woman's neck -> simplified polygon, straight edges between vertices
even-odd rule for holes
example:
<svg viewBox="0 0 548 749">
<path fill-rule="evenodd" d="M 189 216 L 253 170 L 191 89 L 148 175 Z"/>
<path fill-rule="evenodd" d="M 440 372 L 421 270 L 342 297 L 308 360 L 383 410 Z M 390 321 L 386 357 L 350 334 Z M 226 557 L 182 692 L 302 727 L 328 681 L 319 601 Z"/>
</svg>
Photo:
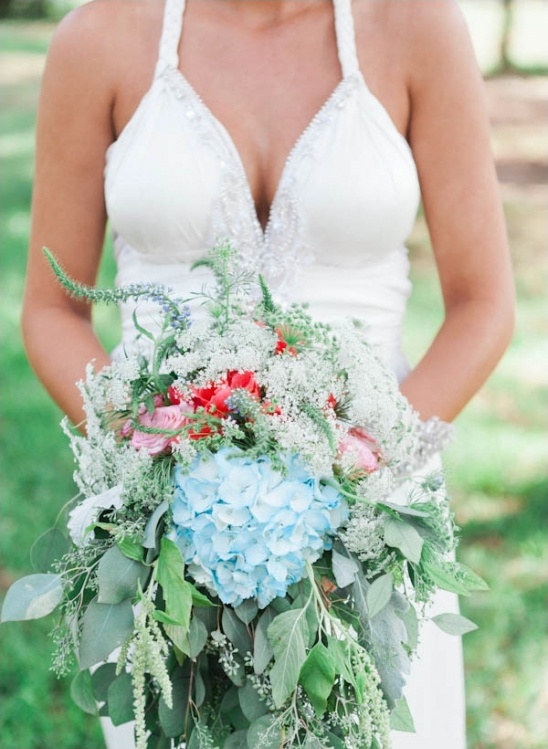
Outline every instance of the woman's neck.
<svg viewBox="0 0 548 749">
<path fill-rule="evenodd" d="M 187 0 L 187 2 L 208 2 L 214 5 L 222 6 L 223 12 L 234 14 L 245 25 L 257 29 L 281 24 L 319 5 L 332 2 L 332 0 Z"/>
</svg>

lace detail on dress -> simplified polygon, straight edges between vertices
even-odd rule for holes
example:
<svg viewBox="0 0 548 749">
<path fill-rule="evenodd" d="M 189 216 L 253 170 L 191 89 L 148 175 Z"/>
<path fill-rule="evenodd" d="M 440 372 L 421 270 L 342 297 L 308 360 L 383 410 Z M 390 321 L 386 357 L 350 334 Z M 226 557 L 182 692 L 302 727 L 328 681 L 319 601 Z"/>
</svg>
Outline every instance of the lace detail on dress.
<svg viewBox="0 0 548 749">
<path fill-rule="evenodd" d="M 244 267 L 264 276 L 278 300 L 283 302 L 290 298 L 292 290 L 298 285 L 302 268 L 314 262 L 314 254 L 307 237 L 303 220 L 303 212 L 299 210 L 295 174 L 297 163 L 309 158 L 315 159 L 318 137 L 348 101 L 360 80 L 359 74 L 343 78 L 324 104 L 301 134 L 287 157 L 271 207 L 267 224 L 264 233 L 258 219 L 251 189 L 239 154 L 228 132 L 212 113 L 196 91 L 177 68 L 169 65 L 161 75 L 183 105 L 187 119 L 194 127 L 201 142 L 215 152 L 221 172 L 221 188 L 212 209 L 209 231 L 206 241 L 211 245 L 218 239 L 231 239 L 237 248 Z"/>
</svg>

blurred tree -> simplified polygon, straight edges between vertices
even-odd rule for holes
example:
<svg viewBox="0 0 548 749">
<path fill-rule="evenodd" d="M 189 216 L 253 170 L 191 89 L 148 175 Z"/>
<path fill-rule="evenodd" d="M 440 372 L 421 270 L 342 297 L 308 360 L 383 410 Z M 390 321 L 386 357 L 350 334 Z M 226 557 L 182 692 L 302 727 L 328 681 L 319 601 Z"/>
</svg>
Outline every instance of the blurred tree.
<svg viewBox="0 0 548 749">
<path fill-rule="evenodd" d="M 11 17 L 17 17 L 38 19 L 48 17 L 52 10 L 54 4 L 49 0 L 0 0 L 0 18 Z"/>
<path fill-rule="evenodd" d="M 510 72 L 516 69 L 516 66 L 512 59 L 510 50 L 515 16 L 515 0 L 502 0 L 503 4 L 503 14 L 502 31 L 499 50 L 499 68 L 501 72 Z"/>
</svg>

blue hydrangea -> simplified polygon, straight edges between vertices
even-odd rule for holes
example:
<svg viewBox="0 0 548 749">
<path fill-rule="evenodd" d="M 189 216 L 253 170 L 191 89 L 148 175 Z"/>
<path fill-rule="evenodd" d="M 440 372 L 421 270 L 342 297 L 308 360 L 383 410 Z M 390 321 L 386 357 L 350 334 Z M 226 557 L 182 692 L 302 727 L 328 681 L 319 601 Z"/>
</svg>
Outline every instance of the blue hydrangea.
<svg viewBox="0 0 548 749">
<path fill-rule="evenodd" d="M 285 461 L 286 475 L 274 468 L 269 458 L 250 459 L 244 454 L 225 447 L 217 452 L 196 457 L 186 473 L 177 466 L 174 471 L 175 491 L 173 506 L 173 526 L 170 536 L 179 546 L 190 574 L 197 583 L 205 585 L 225 603 L 237 606 L 250 597 L 257 599 L 259 607 L 264 608 L 276 596 L 285 596 L 289 586 L 304 577 L 306 562 L 315 562 L 331 544 L 331 537 L 347 517 L 347 507 L 340 493 L 307 474 L 297 458 L 288 456 Z"/>
</svg>

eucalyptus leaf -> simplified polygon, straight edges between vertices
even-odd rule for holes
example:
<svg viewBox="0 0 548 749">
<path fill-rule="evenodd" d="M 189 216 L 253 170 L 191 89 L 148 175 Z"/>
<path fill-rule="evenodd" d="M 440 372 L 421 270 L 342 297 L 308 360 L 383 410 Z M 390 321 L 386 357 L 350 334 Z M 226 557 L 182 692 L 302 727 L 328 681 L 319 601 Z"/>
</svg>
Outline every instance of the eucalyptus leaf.
<svg viewBox="0 0 548 749">
<path fill-rule="evenodd" d="M 232 686 L 225 694 L 221 702 L 220 711 L 223 717 L 223 722 L 227 721 L 234 729 L 243 729 L 249 727 L 249 722 L 243 713 L 240 706 L 238 693 L 239 693 L 238 687 Z"/>
<path fill-rule="evenodd" d="M 35 571 L 41 573 L 46 573 L 50 571 L 54 562 L 59 561 L 72 545 L 69 539 L 59 528 L 55 527 L 48 530 L 39 537 L 32 546 L 30 553 L 31 564 Z"/>
<path fill-rule="evenodd" d="M 250 598 L 243 601 L 244 602 L 234 609 L 234 610 L 239 619 L 245 624 L 249 624 L 256 616 L 258 612 L 258 605 L 256 599 Z"/>
<path fill-rule="evenodd" d="M 61 576 L 52 574 L 33 574 L 20 579 L 11 585 L 7 592 L 2 606 L 1 617 L 1 622 L 27 620 L 45 617 L 53 611 L 61 602 L 63 595 Z"/>
<path fill-rule="evenodd" d="M 239 703 L 242 711 L 246 718 L 252 723 L 263 715 L 265 715 L 269 711 L 266 703 L 260 697 L 258 693 L 249 680 L 247 680 L 245 684 L 238 692 Z"/>
<path fill-rule="evenodd" d="M 104 604 L 117 604 L 126 599 L 132 599 L 136 596 L 139 581 L 143 587 L 149 575 L 149 569 L 143 564 L 125 556 L 117 546 L 113 546 L 102 557 L 98 566 L 98 602 Z"/>
<path fill-rule="evenodd" d="M 202 651 L 208 638 L 208 631 L 204 623 L 198 618 L 194 616 L 191 618 L 188 636 L 188 650 L 187 654 L 191 659 L 195 660 Z"/>
<path fill-rule="evenodd" d="M 373 581 L 370 585 L 367 591 L 366 598 L 368 612 L 370 620 L 376 616 L 379 612 L 383 610 L 390 600 L 393 589 L 393 578 L 391 574 L 384 574 Z"/>
<path fill-rule="evenodd" d="M 462 615 L 451 613 L 444 613 L 430 618 L 438 627 L 448 634 L 458 636 L 466 634 L 477 629 L 478 628 L 476 624 Z"/>
<path fill-rule="evenodd" d="M 385 521 L 384 534 L 384 538 L 387 545 L 399 549 L 406 559 L 416 564 L 420 561 L 423 544 L 423 539 L 414 527 L 405 522 L 389 518 Z"/>
<path fill-rule="evenodd" d="M 94 697 L 98 702 L 105 702 L 107 699 L 108 689 L 116 677 L 116 663 L 107 663 L 94 670 L 91 676 L 92 685 Z"/>
<path fill-rule="evenodd" d="M 415 729 L 413 719 L 407 702 L 405 697 L 401 697 L 396 703 L 396 704 L 390 715 L 390 725 L 393 730 L 403 732 L 414 733 Z"/>
<path fill-rule="evenodd" d="M 145 527 L 142 545 L 146 548 L 153 549 L 156 545 L 156 534 L 159 523 L 169 508 L 169 502 L 165 499 L 154 511 L 150 517 Z"/>
<path fill-rule="evenodd" d="M 123 672 L 113 681 L 109 688 L 107 697 L 109 714 L 110 719 L 115 726 L 121 725 L 134 719 L 133 696 L 133 687 L 131 675 L 127 672 Z"/>
<path fill-rule="evenodd" d="M 190 691 L 190 675 L 185 673 L 182 669 L 178 669 L 172 677 L 172 690 L 173 704 L 172 708 L 168 707 L 163 697 L 160 697 L 158 709 L 159 720 L 163 732 L 169 737 L 176 738 L 182 735 L 185 729 L 185 720 Z"/>
<path fill-rule="evenodd" d="M 258 676 L 264 672 L 274 655 L 271 644 L 268 639 L 267 632 L 269 625 L 273 621 L 275 614 L 270 607 L 264 611 L 259 620 L 255 630 L 253 657 L 254 661 L 254 671 Z"/>
<path fill-rule="evenodd" d="M 265 715 L 252 723 L 249 728 L 247 734 L 247 749 L 280 749 L 282 742 L 282 735 L 280 725 L 275 723 L 275 718 L 271 715 Z"/>
<path fill-rule="evenodd" d="M 252 652 L 252 644 L 251 637 L 245 624 L 238 618 L 233 609 L 224 606 L 221 620 L 223 632 L 225 634 L 242 657 L 248 652 Z"/>
<path fill-rule="evenodd" d="M 346 749 L 346 745 L 344 741 L 340 737 L 333 733 L 327 730 L 326 735 L 329 743 L 329 747 L 333 749 Z"/>
<path fill-rule="evenodd" d="M 299 682 L 305 690 L 319 719 L 326 710 L 328 697 L 331 693 L 337 673 L 336 664 L 331 652 L 320 641 L 312 649 L 308 655 L 300 671 Z"/>
<path fill-rule="evenodd" d="M 340 553 L 334 548 L 332 552 L 332 566 L 334 577 L 339 588 L 344 588 L 353 583 L 357 572 L 359 568 L 357 562 L 353 559 Z"/>
<path fill-rule="evenodd" d="M 194 683 L 194 701 L 195 705 L 199 708 L 203 703 L 205 699 L 206 695 L 206 686 L 201 672 L 198 669 L 195 674 Z"/>
<path fill-rule="evenodd" d="M 242 730 L 238 730 L 228 736 L 225 740 L 222 745 L 222 749 L 247 749 L 247 736 L 248 732 L 246 728 Z"/>
<path fill-rule="evenodd" d="M 303 745 L 302 749 L 325 749 L 325 744 L 316 736 L 309 734 L 306 739 Z"/>
<path fill-rule="evenodd" d="M 118 604 L 100 604 L 95 597 L 90 603 L 83 617 L 83 625 L 80 643 L 79 658 L 80 669 L 86 669 L 106 659 L 115 649 L 123 644 L 133 633 L 134 618 L 132 606 L 128 599 Z"/>
<path fill-rule="evenodd" d="M 268 637 L 274 652 L 275 662 L 270 671 L 270 678 L 272 685 L 272 694 L 276 707 L 280 708 L 288 697 L 292 694 L 297 685 L 301 668 L 306 658 L 306 645 L 309 635 L 306 614 L 306 608 L 288 611 L 277 616 L 268 627 Z"/>
<path fill-rule="evenodd" d="M 91 676 L 89 670 L 85 670 L 77 673 L 71 684 L 70 691 L 71 696 L 76 705 L 82 710 L 87 713 L 95 716 L 98 712 L 97 704 L 94 695 Z"/>
</svg>

